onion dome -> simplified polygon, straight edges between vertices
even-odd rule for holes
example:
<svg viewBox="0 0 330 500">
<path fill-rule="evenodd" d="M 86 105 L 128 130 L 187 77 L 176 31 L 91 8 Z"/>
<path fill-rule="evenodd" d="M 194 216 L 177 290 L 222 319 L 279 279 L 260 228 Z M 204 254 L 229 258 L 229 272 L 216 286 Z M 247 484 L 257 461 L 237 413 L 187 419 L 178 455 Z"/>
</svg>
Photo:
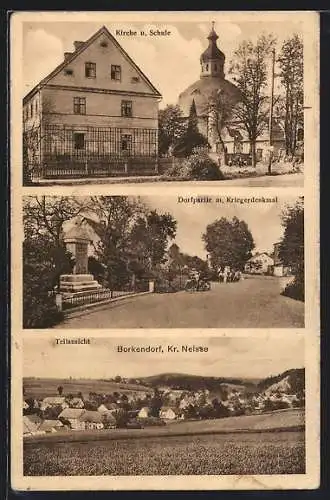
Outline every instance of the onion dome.
<svg viewBox="0 0 330 500">
<path fill-rule="evenodd" d="M 225 60 L 225 56 L 223 52 L 221 52 L 217 45 L 217 41 L 218 39 L 219 38 L 214 29 L 214 21 L 212 24 L 212 28 L 207 38 L 209 40 L 209 44 L 207 48 L 202 54 L 200 57 L 200 61 L 201 63 L 205 63 L 210 61 L 214 61 L 218 60 L 223 65 Z"/>
</svg>

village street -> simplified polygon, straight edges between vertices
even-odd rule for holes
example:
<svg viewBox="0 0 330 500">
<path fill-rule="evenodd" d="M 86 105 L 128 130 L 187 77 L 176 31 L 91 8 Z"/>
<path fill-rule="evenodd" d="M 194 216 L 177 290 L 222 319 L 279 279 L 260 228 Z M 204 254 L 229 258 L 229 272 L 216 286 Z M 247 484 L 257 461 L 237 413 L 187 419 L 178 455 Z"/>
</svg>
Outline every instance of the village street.
<svg viewBox="0 0 330 500">
<path fill-rule="evenodd" d="M 67 319 L 55 328 L 186 328 L 302 328 L 304 324 L 304 303 L 285 297 L 280 294 L 286 278 L 254 276 L 237 283 L 212 283 L 210 292 L 195 292 L 191 293 L 182 291 L 176 293 L 152 294 L 132 298 L 102 306 L 92 311 L 84 312 L 78 316 Z"/>
</svg>

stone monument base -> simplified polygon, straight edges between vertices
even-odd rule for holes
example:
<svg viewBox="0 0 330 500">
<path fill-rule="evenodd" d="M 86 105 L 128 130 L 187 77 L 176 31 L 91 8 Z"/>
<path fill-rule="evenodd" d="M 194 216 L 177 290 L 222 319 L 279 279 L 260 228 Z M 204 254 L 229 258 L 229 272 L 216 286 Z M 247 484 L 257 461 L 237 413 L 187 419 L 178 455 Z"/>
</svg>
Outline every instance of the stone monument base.
<svg viewBox="0 0 330 500">
<path fill-rule="evenodd" d="M 103 289 L 101 285 L 95 280 L 93 275 L 89 274 L 71 274 L 67 275 L 60 275 L 60 281 L 59 292 L 64 293 L 77 294 L 82 292 L 86 292 Z"/>
</svg>

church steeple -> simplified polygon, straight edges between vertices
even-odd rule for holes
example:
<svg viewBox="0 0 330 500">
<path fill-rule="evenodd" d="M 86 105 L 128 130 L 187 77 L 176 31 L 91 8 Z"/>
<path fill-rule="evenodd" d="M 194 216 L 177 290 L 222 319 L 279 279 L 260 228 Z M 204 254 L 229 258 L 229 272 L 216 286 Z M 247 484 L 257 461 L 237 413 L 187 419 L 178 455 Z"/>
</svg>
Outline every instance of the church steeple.
<svg viewBox="0 0 330 500">
<path fill-rule="evenodd" d="M 219 49 L 217 45 L 218 36 L 214 28 L 215 24 L 213 20 L 211 30 L 207 38 L 209 42 L 208 48 L 203 52 L 200 58 L 201 68 L 201 77 L 208 77 L 213 76 L 220 77 L 224 78 L 224 68 L 225 56 Z"/>
</svg>

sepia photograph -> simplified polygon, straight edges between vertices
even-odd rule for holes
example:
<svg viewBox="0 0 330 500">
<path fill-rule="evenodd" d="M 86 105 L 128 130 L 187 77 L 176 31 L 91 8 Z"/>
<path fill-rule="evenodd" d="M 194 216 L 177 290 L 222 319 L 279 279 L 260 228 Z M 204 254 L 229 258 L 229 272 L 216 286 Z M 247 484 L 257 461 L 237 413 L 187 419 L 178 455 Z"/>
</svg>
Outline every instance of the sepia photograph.
<svg viewBox="0 0 330 500">
<path fill-rule="evenodd" d="M 304 76 L 305 51 L 313 48 L 313 17 L 290 14 L 283 19 L 267 14 L 229 16 L 216 11 L 208 20 L 204 12 L 200 20 L 191 21 L 173 13 L 170 22 L 150 22 L 149 17 L 141 12 L 138 21 L 130 21 L 129 16 L 119 22 L 114 19 L 104 25 L 96 22 L 76 21 L 73 13 L 63 21 L 43 21 L 42 14 L 22 22 L 22 52 L 19 57 L 22 80 L 17 96 L 22 101 L 22 160 L 23 182 L 25 186 L 70 185 L 100 183 L 162 183 L 181 186 L 192 182 L 203 181 L 210 185 L 303 187 L 304 171 L 304 132 L 305 112 L 312 112 L 312 92 L 305 93 Z M 310 65 L 307 76 L 312 79 L 317 70 Z"/>
<path fill-rule="evenodd" d="M 304 328 L 305 275 L 304 266 L 304 201 L 302 197 L 228 196 L 73 196 L 36 196 L 23 196 L 23 286 L 22 291 L 23 327 L 29 329 L 52 328 Z"/>
<path fill-rule="evenodd" d="M 305 385 L 304 340 L 302 335 L 196 338 L 169 337 L 99 338 L 78 337 L 25 338 L 23 345 L 23 406 L 22 415 L 24 476 L 101 476 L 276 475 L 305 474 Z M 122 484 L 118 477 L 117 488 Z"/>
</svg>

